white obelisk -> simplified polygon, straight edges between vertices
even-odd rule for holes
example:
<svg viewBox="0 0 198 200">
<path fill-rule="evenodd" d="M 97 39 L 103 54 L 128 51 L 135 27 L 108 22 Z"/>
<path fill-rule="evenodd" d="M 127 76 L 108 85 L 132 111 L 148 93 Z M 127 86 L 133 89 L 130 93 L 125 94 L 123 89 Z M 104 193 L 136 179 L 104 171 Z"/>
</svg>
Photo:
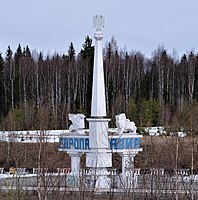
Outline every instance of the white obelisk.
<svg viewBox="0 0 198 200">
<path fill-rule="evenodd" d="M 101 31 L 102 25 L 104 28 L 104 20 L 102 16 L 95 16 L 94 19 L 94 25 L 96 28 L 96 32 L 94 35 L 95 40 L 94 61 L 93 79 L 92 94 L 91 114 L 92 117 L 102 117 L 106 116 L 106 105 L 105 92 L 104 75 L 103 64 L 102 45 L 103 34 Z"/>
<path fill-rule="evenodd" d="M 108 153 L 109 146 L 108 135 L 108 122 L 111 120 L 103 117 L 106 117 L 106 106 L 105 91 L 104 76 L 103 63 L 102 46 L 102 42 L 103 34 L 101 31 L 102 27 L 104 27 L 104 20 L 103 16 L 99 15 L 94 17 L 94 27 L 96 27 L 96 32 L 94 35 L 95 40 L 94 61 L 93 79 L 92 92 L 91 116 L 91 118 L 87 119 L 89 123 L 89 135 L 90 153 L 87 153 L 86 158 L 86 166 L 94 169 L 98 172 L 105 171 L 106 167 L 112 167 L 112 157 L 111 153 Z"/>
</svg>

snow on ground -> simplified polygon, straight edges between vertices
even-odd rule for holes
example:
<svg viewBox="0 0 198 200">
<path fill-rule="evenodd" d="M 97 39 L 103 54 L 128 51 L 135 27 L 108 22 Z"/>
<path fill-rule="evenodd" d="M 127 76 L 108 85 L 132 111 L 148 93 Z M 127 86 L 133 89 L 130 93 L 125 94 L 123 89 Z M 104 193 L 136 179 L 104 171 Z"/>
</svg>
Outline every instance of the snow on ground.
<svg viewBox="0 0 198 200">
<path fill-rule="evenodd" d="M 14 142 L 18 142 L 33 143 L 41 141 L 49 142 L 50 143 L 59 142 L 59 137 L 69 134 L 69 131 L 67 130 L 49 130 L 43 131 L 36 130 L 32 131 L 0 131 L 0 141 Z"/>
<path fill-rule="evenodd" d="M 0 131 L 0 141 L 13 142 L 14 142 L 35 143 L 41 141 L 52 143 L 58 143 L 59 141 L 59 137 L 61 137 L 69 134 L 69 130 L 47 130 L 43 131 L 37 130 L 29 130 L 27 131 Z M 166 135 L 167 133 L 165 129 L 165 127 L 147 127 L 143 130 L 145 130 L 145 132 L 151 136 L 155 136 Z M 174 134 L 172 133 L 169 134 L 172 135 L 177 135 L 180 137 L 185 137 L 186 135 L 187 134 L 183 131 L 180 131 Z M 109 128 L 109 133 L 113 133 L 117 132 L 117 128 Z M 84 132 L 88 133 L 88 130 L 86 129 L 85 128 Z"/>
<path fill-rule="evenodd" d="M 166 132 L 165 127 L 147 127 L 143 130 L 145 130 L 145 132 L 151 136 L 154 136 L 167 135 L 167 130 Z M 170 132 L 169 134 L 171 136 L 186 137 L 186 135 L 185 131 L 181 131 L 183 130 L 176 132 L 172 133 L 174 132 Z"/>
<path fill-rule="evenodd" d="M 151 136 L 157 136 L 166 134 L 165 128 L 163 127 L 147 127 L 145 128 L 145 132 L 146 132 Z"/>
</svg>

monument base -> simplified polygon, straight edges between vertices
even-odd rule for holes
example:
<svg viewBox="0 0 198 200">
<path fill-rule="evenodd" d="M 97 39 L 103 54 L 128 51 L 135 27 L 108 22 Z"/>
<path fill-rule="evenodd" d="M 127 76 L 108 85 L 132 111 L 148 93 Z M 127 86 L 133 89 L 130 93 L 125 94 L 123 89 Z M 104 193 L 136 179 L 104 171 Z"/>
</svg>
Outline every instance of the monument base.
<svg viewBox="0 0 198 200">
<path fill-rule="evenodd" d="M 89 173 L 86 175 L 88 175 L 87 182 L 89 183 L 89 187 L 91 187 L 97 189 L 103 189 L 101 188 L 110 189 L 111 187 L 111 179 L 109 177 L 110 174 L 106 168 L 101 168 L 97 167 L 95 168 L 91 168 L 89 169 Z"/>
<path fill-rule="evenodd" d="M 86 167 L 93 168 L 97 168 L 112 167 L 112 155 L 111 153 L 101 152 L 96 152 L 94 153 L 86 153 Z"/>
<path fill-rule="evenodd" d="M 108 127 L 108 123 L 110 120 L 111 119 L 103 118 L 88 118 L 87 120 L 89 123 L 89 137 L 90 149 L 93 150 L 89 153 L 86 153 L 86 167 L 92 167 L 90 168 L 101 167 L 103 168 L 108 167 L 112 167 L 112 154 L 107 152 L 109 149 Z"/>
</svg>

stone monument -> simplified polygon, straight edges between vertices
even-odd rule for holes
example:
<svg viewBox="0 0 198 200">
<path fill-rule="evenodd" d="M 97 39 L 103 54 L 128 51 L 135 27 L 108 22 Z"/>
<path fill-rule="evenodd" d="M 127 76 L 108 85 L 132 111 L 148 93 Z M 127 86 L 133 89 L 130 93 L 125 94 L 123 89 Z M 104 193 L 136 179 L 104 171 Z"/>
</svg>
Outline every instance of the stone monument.
<svg viewBox="0 0 198 200">
<path fill-rule="evenodd" d="M 130 186 L 134 178 L 132 175 L 134 169 L 134 158 L 137 153 L 142 150 L 140 147 L 140 141 L 141 135 L 137 135 L 135 123 L 126 118 L 125 112 L 115 116 L 117 129 L 116 127 L 113 134 L 109 135 L 109 130 L 108 123 L 111 119 L 106 118 L 106 106 L 105 89 L 103 65 L 102 44 L 103 35 L 102 30 L 104 27 L 104 18 L 102 15 L 98 15 L 93 18 L 95 31 L 94 35 L 95 41 L 93 76 L 92 94 L 91 113 L 91 117 L 86 119 L 89 124 L 88 136 L 84 133 L 84 120 L 85 116 L 82 114 L 69 114 L 69 118 L 72 122 L 69 128 L 69 134 L 64 136 L 59 139 L 59 150 L 67 152 L 71 158 L 71 175 L 76 177 L 77 180 L 81 174 L 80 161 L 80 157 L 84 152 L 86 155 L 86 167 L 89 171 L 88 178 L 92 186 L 98 189 L 106 188 L 111 188 L 112 182 L 108 169 L 112 169 L 112 154 L 116 152 L 122 157 L 122 173 L 119 175 L 125 184 L 124 187 L 131 187 Z M 118 184 L 117 187 L 123 187 Z"/>
</svg>

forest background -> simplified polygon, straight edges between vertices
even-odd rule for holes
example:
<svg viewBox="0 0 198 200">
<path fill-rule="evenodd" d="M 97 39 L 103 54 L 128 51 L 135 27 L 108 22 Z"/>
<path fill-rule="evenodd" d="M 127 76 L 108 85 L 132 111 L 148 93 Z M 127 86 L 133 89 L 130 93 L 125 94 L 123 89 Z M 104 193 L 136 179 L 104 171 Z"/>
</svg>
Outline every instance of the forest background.
<svg viewBox="0 0 198 200">
<path fill-rule="evenodd" d="M 44 56 L 42 52 L 31 51 L 28 46 L 22 48 L 20 44 L 14 53 L 9 45 L 4 59 L 0 52 L 0 130 L 40 130 L 42 120 L 42 129 L 68 129 L 68 113 L 84 113 L 88 118 L 90 115 L 92 84 L 92 75 L 93 69 L 94 49 L 91 38 L 87 35 L 81 50 L 77 55 L 72 41 L 69 47 L 67 53 L 63 54 L 56 53 Z M 164 47 L 159 47 L 153 51 L 152 55 L 149 59 L 140 52 L 121 50 L 118 47 L 115 38 L 112 37 L 111 41 L 106 44 L 103 50 L 105 81 L 105 85 L 108 117 L 112 119 L 110 126 L 115 126 L 114 115 L 125 112 L 128 118 L 136 123 L 139 128 L 145 126 L 162 126 L 169 127 L 174 123 L 178 130 L 182 128 L 187 129 L 196 133 L 197 128 L 198 104 L 198 53 L 191 51 L 178 58 L 176 50 L 171 56 Z"/>
</svg>

